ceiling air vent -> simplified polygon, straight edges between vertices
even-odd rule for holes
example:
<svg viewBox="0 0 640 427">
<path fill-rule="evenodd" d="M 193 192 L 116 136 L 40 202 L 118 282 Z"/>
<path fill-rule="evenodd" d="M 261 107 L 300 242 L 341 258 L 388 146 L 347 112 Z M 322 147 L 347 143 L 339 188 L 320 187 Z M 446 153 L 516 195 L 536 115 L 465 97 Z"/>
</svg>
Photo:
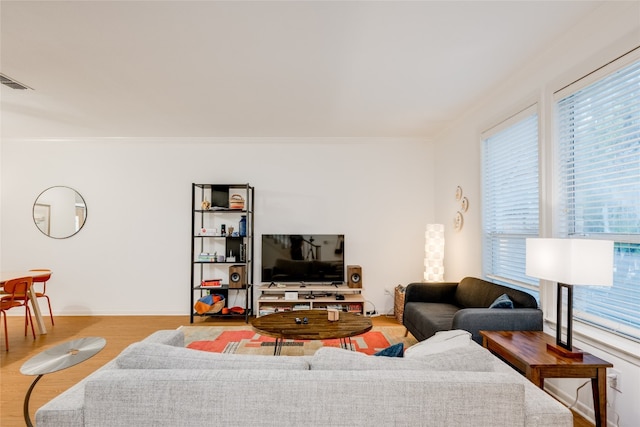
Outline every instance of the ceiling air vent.
<svg viewBox="0 0 640 427">
<path fill-rule="evenodd" d="M 0 83 L 9 87 L 13 89 L 24 90 L 29 89 L 33 89 L 21 83 L 20 83 L 13 79 L 1 73 L 0 74 Z"/>
</svg>

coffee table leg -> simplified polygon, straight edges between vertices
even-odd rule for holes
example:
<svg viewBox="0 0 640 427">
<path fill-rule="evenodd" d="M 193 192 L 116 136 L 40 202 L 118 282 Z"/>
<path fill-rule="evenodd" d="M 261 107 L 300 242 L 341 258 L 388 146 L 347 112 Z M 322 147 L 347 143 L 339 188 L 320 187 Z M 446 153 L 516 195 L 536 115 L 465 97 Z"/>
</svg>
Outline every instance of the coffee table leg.
<svg viewBox="0 0 640 427">
<path fill-rule="evenodd" d="M 340 338 L 340 342 L 341 348 L 346 349 L 353 351 L 354 351 L 353 345 L 349 336 L 345 338 Z"/>
<path fill-rule="evenodd" d="M 284 338 L 276 338 L 274 348 L 274 356 L 282 354 L 281 353 L 281 351 L 283 343 Z"/>
</svg>

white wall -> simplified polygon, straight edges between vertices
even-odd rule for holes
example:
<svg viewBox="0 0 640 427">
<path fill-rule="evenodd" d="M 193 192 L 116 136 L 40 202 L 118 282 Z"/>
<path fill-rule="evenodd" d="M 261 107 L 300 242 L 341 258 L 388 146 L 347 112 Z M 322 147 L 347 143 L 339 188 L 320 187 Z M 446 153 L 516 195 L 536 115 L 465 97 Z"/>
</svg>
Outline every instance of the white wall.
<svg viewBox="0 0 640 427">
<path fill-rule="evenodd" d="M 124 139 L 29 140 L 6 140 L 2 142 L 2 203 L 1 270 L 16 270 L 43 267 L 54 271 L 49 287 L 54 313 L 61 315 L 189 314 L 189 300 L 191 204 L 191 183 L 251 183 L 255 188 L 256 276 L 260 270 L 259 236 L 264 233 L 345 233 L 346 263 L 362 265 L 365 296 L 383 314 L 393 309 L 393 301 L 383 291 L 399 284 L 422 280 L 425 225 L 433 220 L 433 148 L 429 142 L 418 140 L 306 139 L 296 140 L 258 139 Z M 31 215 L 32 205 L 40 192 L 53 185 L 67 185 L 81 193 L 87 204 L 86 226 L 71 239 L 57 240 L 46 237 L 36 228 Z"/>
<path fill-rule="evenodd" d="M 450 224 L 458 207 L 454 197 L 455 187 L 460 185 L 471 204 L 465 216 L 464 228 L 458 233 L 447 227 L 445 265 L 447 280 L 457 280 L 467 275 L 482 276 L 481 251 L 482 242 L 481 215 L 481 154 L 480 133 L 534 102 L 538 102 L 544 126 L 541 130 L 544 157 L 552 142 L 552 132 L 548 125 L 554 91 L 614 59 L 640 44 L 640 2 L 607 4 L 586 20 L 583 24 L 568 31 L 566 35 L 524 66 L 499 88 L 493 91 L 471 111 L 454 122 L 446 132 L 436 139 L 436 202 L 435 209 L 436 221 Z M 609 390 L 609 425 L 614 426 L 618 415 L 620 426 L 634 426 L 640 419 L 640 368 L 640 344 L 629 341 L 621 342 L 628 353 L 619 352 L 613 343 L 614 338 L 608 334 L 601 334 L 600 343 L 585 338 L 593 332 L 583 329 L 584 336 L 578 332 L 574 338 L 576 345 L 612 363 L 622 374 L 623 394 Z M 549 385 L 554 392 L 570 403 L 575 399 L 576 389 L 584 381 L 576 380 L 551 380 Z M 577 408 L 587 416 L 592 417 L 591 387 L 582 388 Z M 543 288 L 542 297 L 543 310 L 547 314 L 555 312 L 550 291 Z M 544 205 L 548 210 L 552 199 L 544 193 Z M 547 218 L 543 218 L 543 227 L 549 231 L 551 224 Z"/>
</svg>

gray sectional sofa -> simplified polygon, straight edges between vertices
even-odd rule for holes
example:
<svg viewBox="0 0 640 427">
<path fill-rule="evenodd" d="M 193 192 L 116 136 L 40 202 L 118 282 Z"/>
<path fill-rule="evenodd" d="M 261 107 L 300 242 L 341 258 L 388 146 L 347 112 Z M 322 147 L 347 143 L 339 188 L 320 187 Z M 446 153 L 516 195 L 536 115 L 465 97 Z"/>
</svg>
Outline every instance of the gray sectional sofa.
<svg viewBox="0 0 640 427">
<path fill-rule="evenodd" d="M 572 427 L 573 420 L 569 410 L 467 337 L 468 344 L 433 352 L 437 343 L 428 341 L 411 347 L 402 358 L 377 357 L 335 348 L 322 348 L 312 356 L 259 356 L 216 354 L 184 348 L 184 335 L 179 331 L 158 331 L 141 342 L 132 344 L 116 358 L 82 381 L 38 409 L 35 420 L 38 427 L 107 426 L 170 426 L 174 427 L 214 425 L 237 426 L 387 426 L 481 426 Z"/>
<path fill-rule="evenodd" d="M 534 297 L 527 293 L 480 279 L 467 276 L 459 282 L 427 283 L 412 283 L 407 286 L 405 293 L 403 324 L 412 335 L 419 341 L 425 340 L 439 331 L 461 329 L 471 332 L 474 340 L 482 344 L 482 339 L 479 330 L 543 330 L 543 315 Z M 513 309 L 503 308 L 489 308 L 495 300 L 505 293 L 513 303 Z"/>
</svg>

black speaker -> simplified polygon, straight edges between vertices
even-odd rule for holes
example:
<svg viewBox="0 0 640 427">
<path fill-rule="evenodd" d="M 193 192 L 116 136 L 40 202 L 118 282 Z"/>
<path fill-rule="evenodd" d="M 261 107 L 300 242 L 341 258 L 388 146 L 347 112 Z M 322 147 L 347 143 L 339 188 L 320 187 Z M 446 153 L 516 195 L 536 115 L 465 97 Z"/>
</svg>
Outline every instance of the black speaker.
<svg viewBox="0 0 640 427">
<path fill-rule="evenodd" d="M 246 269 L 244 265 L 233 265 L 229 267 L 229 288 L 233 289 L 242 288 L 246 285 Z"/>
<path fill-rule="evenodd" d="M 362 288 L 362 267 L 358 265 L 347 265 L 347 281 L 348 287 L 353 288 Z"/>
</svg>

